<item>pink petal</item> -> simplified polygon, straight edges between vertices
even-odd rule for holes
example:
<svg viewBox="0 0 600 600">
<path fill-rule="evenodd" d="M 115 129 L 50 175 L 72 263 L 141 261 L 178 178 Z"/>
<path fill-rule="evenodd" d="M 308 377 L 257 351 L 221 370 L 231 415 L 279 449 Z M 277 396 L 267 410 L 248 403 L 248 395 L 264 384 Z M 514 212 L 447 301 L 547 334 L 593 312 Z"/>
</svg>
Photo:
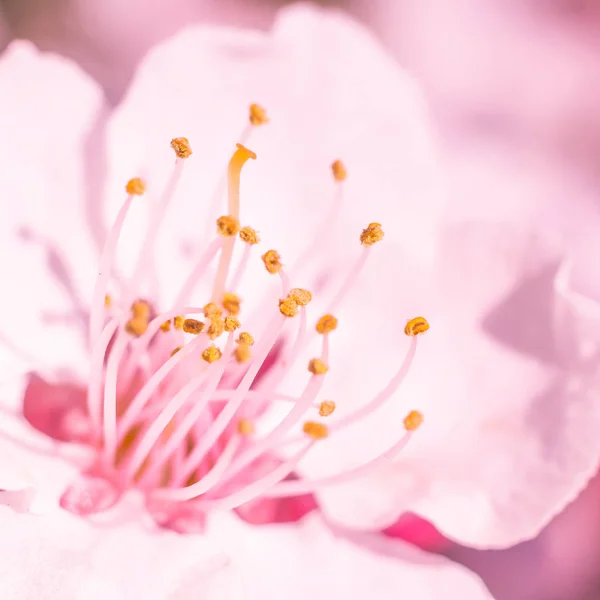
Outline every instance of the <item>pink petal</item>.
<svg viewBox="0 0 600 600">
<path fill-rule="evenodd" d="M 0 127 L 3 132 L 0 148 L 0 160 L 3 166 L 1 188 L 2 196 L 11 200 L 2 203 L 0 231 L 1 244 L 0 275 L 3 281 L 21 282 L 3 294 L 3 315 L 23 315 L 19 318 L 3 318 L 0 327 L 1 340 L 19 347 L 24 358 L 45 362 L 44 367 L 60 365 L 81 366 L 83 340 L 81 332 L 87 298 L 94 277 L 92 233 L 86 224 L 86 197 L 89 173 L 84 173 L 86 135 L 93 125 L 101 101 L 100 90 L 72 63 L 56 56 L 41 54 L 26 42 L 15 41 L 0 58 L 0 85 L 11 92 L 0 97 Z"/>
<path fill-rule="evenodd" d="M 131 89 L 110 123 L 108 148 L 111 167 L 109 186 L 110 211 L 113 215 L 123 200 L 123 182 L 139 173 L 147 176 L 151 198 L 157 199 L 173 166 L 173 154 L 168 142 L 174 135 L 189 137 L 194 153 L 187 164 L 174 204 L 165 222 L 165 239 L 157 246 L 158 276 L 162 293 L 169 296 L 185 267 L 179 248 L 190 239 L 196 247 L 214 234 L 214 216 L 209 217 L 212 194 L 248 121 L 248 106 L 255 101 L 266 107 L 272 122 L 254 131 L 247 144 L 259 157 L 245 168 L 241 196 L 242 221 L 258 228 L 265 248 L 276 247 L 290 266 L 324 219 L 335 192 L 329 164 L 339 157 L 346 163 L 350 174 L 337 234 L 343 239 L 338 247 L 322 239 L 320 253 L 329 250 L 332 263 L 343 249 L 357 249 L 356 237 L 365 224 L 377 218 L 388 224 L 388 233 L 407 245 L 418 234 L 404 225 L 410 218 L 421 222 L 419 236 L 428 234 L 436 220 L 440 199 L 433 174 L 433 152 L 423 102 L 415 85 L 389 58 L 365 30 L 340 13 L 324 11 L 302 5 L 281 12 L 270 34 L 193 26 L 152 50 L 141 64 Z M 131 269 L 131 249 L 139 243 L 141 225 L 147 221 L 148 201 L 135 205 L 131 222 L 126 225 L 121 260 Z M 260 263 L 253 260 L 246 281 L 255 276 L 266 281 Z M 312 280 L 328 274 L 325 268 L 306 270 Z M 182 265 L 181 273 L 171 267 L 175 263 Z"/>
</svg>

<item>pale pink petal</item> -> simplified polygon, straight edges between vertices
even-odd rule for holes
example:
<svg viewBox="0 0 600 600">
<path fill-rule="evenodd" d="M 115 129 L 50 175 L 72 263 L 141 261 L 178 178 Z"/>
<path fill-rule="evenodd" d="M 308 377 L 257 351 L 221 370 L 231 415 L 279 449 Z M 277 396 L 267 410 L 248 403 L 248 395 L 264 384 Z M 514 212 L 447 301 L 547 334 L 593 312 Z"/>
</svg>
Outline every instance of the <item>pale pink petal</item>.
<svg viewBox="0 0 600 600">
<path fill-rule="evenodd" d="M 85 307 L 95 273 L 92 234 L 86 221 L 87 193 L 84 169 L 85 141 L 101 103 L 100 90 L 75 65 L 57 56 L 41 54 L 26 42 L 15 41 L 0 58 L 0 86 L 7 91 L 0 96 L 0 128 L 3 132 L 0 144 L 0 160 L 2 164 L 0 237 L 1 241 L 0 278 L 12 284 L 3 294 L 0 333 L 3 344 L 8 340 L 28 354 L 52 365 L 77 365 L 82 355 L 81 325 L 85 316 Z"/>
<path fill-rule="evenodd" d="M 135 517 L 136 504 L 132 503 L 93 522 L 86 522 L 61 511 L 45 518 L 17 514 L 0 506 L 0 519 L 5 543 L 0 551 L 0 573 L 7 597 L 30 597 L 39 600 L 94 600 L 108 597 L 118 599 L 140 597 L 159 600 L 209 600 L 287 598 L 291 600 L 372 597 L 383 600 L 397 598 L 399 591 L 416 600 L 437 599 L 449 589 L 465 600 L 492 599 L 483 584 L 465 569 L 442 558 L 419 551 L 401 542 L 374 536 L 345 538 L 341 532 L 331 533 L 317 517 L 307 519 L 298 525 L 273 525 L 260 528 L 247 525 L 230 514 L 219 514 L 210 519 L 205 535 L 180 535 L 155 529 Z"/>
<path fill-rule="evenodd" d="M 322 11 L 305 5 L 283 10 L 269 35 L 231 29 L 192 27 L 154 49 L 142 63 L 130 91 L 110 124 L 108 150 L 112 168 L 108 191 L 111 215 L 123 203 L 123 183 L 136 174 L 148 177 L 149 199 L 136 203 L 130 223 L 126 225 L 122 248 L 123 263 L 131 265 L 130 247 L 136 247 L 151 205 L 162 191 L 175 159 L 168 142 L 175 136 L 189 137 L 194 153 L 188 161 L 174 204 L 165 221 L 165 231 L 171 232 L 157 250 L 160 284 L 178 280 L 174 262 L 183 266 L 180 249 L 185 242 L 202 247 L 214 232 L 214 218 L 224 211 L 224 194 L 220 198 L 219 212 L 210 216 L 211 197 L 248 122 L 248 106 L 255 101 L 267 109 L 271 122 L 253 132 L 247 144 L 259 157 L 244 168 L 241 196 L 241 221 L 259 229 L 264 248 L 276 247 L 290 266 L 327 217 L 336 190 L 329 165 L 340 157 L 350 171 L 340 218 L 324 238 L 340 233 L 343 241 L 329 254 L 332 263 L 341 250 L 357 250 L 357 235 L 366 224 L 376 219 L 388 224 L 388 234 L 406 245 L 433 230 L 440 202 L 433 166 L 433 151 L 423 101 L 414 83 L 390 59 L 367 32 L 341 13 Z M 422 223 L 418 232 L 405 224 L 412 219 Z M 262 280 L 266 280 L 259 261 L 252 261 Z M 320 240 L 320 253 L 328 252 L 327 238 Z M 163 294 L 170 296 L 174 285 L 161 285 Z M 252 266 L 247 279 L 256 275 Z M 325 273 L 312 273 L 313 278 Z"/>
</svg>

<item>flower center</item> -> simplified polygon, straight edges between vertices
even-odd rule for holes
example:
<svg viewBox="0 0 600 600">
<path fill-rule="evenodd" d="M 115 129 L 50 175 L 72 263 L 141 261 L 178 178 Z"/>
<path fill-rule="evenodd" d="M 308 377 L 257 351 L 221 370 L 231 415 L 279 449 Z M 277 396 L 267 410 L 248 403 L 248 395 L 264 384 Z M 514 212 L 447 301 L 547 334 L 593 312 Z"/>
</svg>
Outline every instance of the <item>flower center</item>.
<svg viewBox="0 0 600 600">
<path fill-rule="evenodd" d="M 260 256 L 268 273 L 280 278 L 280 298 L 266 298 L 259 310 L 261 330 L 249 332 L 242 325 L 246 321 L 238 288 L 259 238 L 254 228 L 240 223 L 240 180 L 243 166 L 257 155 L 239 143 L 227 168 L 228 212 L 216 220 L 216 238 L 206 247 L 178 292 L 172 307 L 164 311 L 139 295 L 149 265 L 143 258 L 151 253 L 160 226 L 192 150 L 187 138 L 176 138 L 170 143 L 177 156 L 172 176 L 151 218 L 139 259 L 125 291 L 113 297 L 107 293 L 112 281 L 117 246 L 130 206 L 146 192 L 144 182 L 136 177 L 126 184 L 127 197 L 106 240 L 94 293 L 89 326 L 92 355 L 87 400 L 98 462 L 94 470 L 119 493 L 134 487 L 146 493 L 149 500 L 176 504 L 191 503 L 203 510 L 233 508 L 259 497 L 283 497 L 315 492 L 325 486 L 345 481 L 378 468 L 398 454 L 424 419 L 416 410 L 409 413 L 400 427 L 398 441 L 379 456 L 367 458 L 362 464 L 318 480 L 291 478 L 302 458 L 320 441 L 367 417 L 390 399 L 406 375 L 416 351 L 417 337 L 430 327 L 422 316 L 407 321 L 405 333 L 410 339 L 409 347 L 397 370 L 370 401 L 340 419 L 335 420 L 336 400 L 320 398 L 323 382 L 335 365 L 329 365 L 329 338 L 339 326 L 335 314 L 377 244 L 385 237 L 381 224 L 371 223 L 359 235 L 362 250 L 323 313 L 317 316 L 312 327 L 308 327 L 311 291 L 292 287 L 278 251 L 270 248 Z M 314 336 L 320 336 L 322 351 L 308 362 L 306 385 L 290 397 L 278 390 L 288 370 Z M 63 497 L 63 506 L 79 512 L 99 511 L 107 504 L 101 493 L 87 491 L 85 507 L 70 489 Z M 273 402 L 291 407 L 279 423 L 259 437 L 255 432 L 255 422 Z M 190 304 L 190 297 L 199 280 L 204 280 L 218 254 L 218 262 L 209 297 L 203 306 Z M 333 162 L 332 170 L 337 190 L 331 210 L 333 216 L 339 210 L 347 171 L 340 161 Z M 250 106 L 250 130 L 267 123 L 266 111 L 257 105 Z M 299 258 L 304 263 L 317 252 L 322 233 L 318 231 Z M 252 468 L 264 458 L 283 455 L 267 473 Z M 293 322 L 298 323 L 294 340 L 281 348 L 282 332 Z M 239 264 L 232 269 L 235 243 L 245 244 Z M 292 454 L 279 451 L 296 443 Z"/>
</svg>

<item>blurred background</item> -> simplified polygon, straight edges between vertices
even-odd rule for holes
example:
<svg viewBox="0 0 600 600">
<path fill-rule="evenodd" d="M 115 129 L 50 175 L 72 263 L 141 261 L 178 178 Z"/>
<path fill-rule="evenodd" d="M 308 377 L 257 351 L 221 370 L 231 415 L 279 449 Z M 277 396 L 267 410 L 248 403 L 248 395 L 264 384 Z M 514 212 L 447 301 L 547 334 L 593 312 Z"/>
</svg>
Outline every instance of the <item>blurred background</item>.
<svg viewBox="0 0 600 600">
<path fill-rule="evenodd" d="M 600 210 L 600 0 L 320 0 L 321 4 L 346 10 L 367 25 L 396 58 L 421 83 L 440 137 L 441 149 L 455 193 L 501 196 L 508 193 L 547 194 L 585 189 L 588 210 Z M 54 51 L 76 60 L 104 88 L 108 104 L 116 105 L 127 88 L 136 65 L 150 46 L 190 22 L 223 23 L 268 29 L 276 10 L 287 2 L 279 0 L 0 0 L 0 49 L 14 37 L 30 39 L 43 50 Z M 482 552 L 453 545 L 446 545 L 443 552 L 481 574 L 498 600 L 600 600 L 600 479 L 595 478 L 585 492 L 536 539 L 507 550 Z M 585 291 L 600 300 L 600 282 Z"/>
</svg>

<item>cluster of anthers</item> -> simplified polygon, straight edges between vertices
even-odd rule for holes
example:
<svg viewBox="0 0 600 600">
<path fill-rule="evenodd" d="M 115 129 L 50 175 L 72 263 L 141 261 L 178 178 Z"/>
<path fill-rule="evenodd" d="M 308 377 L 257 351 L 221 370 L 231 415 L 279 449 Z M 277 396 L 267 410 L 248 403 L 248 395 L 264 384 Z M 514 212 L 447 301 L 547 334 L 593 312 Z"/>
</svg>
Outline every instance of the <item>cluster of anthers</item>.
<svg viewBox="0 0 600 600">
<path fill-rule="evenodd" d="M 359 236 L 363 249 L 323 314 L 309 327 L 308 309 L 313 295 L 306 289 L 292 288 L 278 252 L 270 248 L 261 257 L 267 272 L 280 278 L 281 292 L 279 302 L 270 301 L 260 309 L 261 331 L 246 332 L 242 326 L 242 298 L 236 290 L 254 248 L 261 241 L 253 227 L 240 225 L 239 185 L 243 165 L 257 155 L 239 143 L 227 167 L 228 213 L 216 220 L 217 237 L 205 248 L 180 290 L 172 308 L 157 314 L 154 304 L 137 296 L 148 266 L 146 260 L 185 164 L 193 152 L 187 138 L 176 138 L 170 143 L 177 157 L 171 179 L 153 212 L 137 265 L 127 286 L 118 298 L 109 296 L 117 243 L 130 206 L 146 187 L 142 179 L 134 178 L 126 184 L 127 197 L 110 231 L 103 252 L 90 315 L 92 362 L 87 397 L 93 444 L 99 454 L 95 471 L 120 493 L 133 487 L 143 491 L 150 500 L 171 504 L 192 503 L 202 510 L 234 508 L 258 497 L 286 497 L 315 492 L 321 487 L 346 481 L 377 468 L 397 455 L 423 420 L 416 410 L 407 414 L 395 445 L 364 463 L 320 479 L 291 477 L 301 459 L 321 440 L 367 417 L 392 397 L 408 371 L 416 349 L 418 335 L 430 328 L 424 317 L 409 319 L 403 331 L 412 340 L 398 369 L 372 399 L 340 419 L 331 416 L 336 410 L 336 400 L 319 398 L 329 368 L 329 339 L 339 325 L 335 312 L 354 283 L 373 246 L 385 236 L 380 223 L 370 223 Z M 308 362 L 306 385 L 292 397 L 277 391 L 287 370 L 314 335 L 321 338 L 321 354 Z M 289 412 L 267 433 L 258 437 L 253 423 L 274 402 L 289 405 Z M 203 278 L 218 254 L 218 263 L 210 297 L 204 306 L 189 305 L 189 298 L 198 281 Z M 66 491 L 62 506 L 81 513 L 97 511 L 104 501 L 88 496 L 84 506 Z M 283 455 L 278 450 L 294 441 L 298 448 L 268 471 L 251 469 L 264 456 Z M 290 320 L 298 323 L 293 339 L 267 368 L 268 359 Z M 332 164 L 336 192 L 332 207 L 338 209 L 347 172 L 340 160 Z M 252 129 L 267 122 L 265 110 L 252 104 L 245 140 Z M 231 268 L 235 242 L 245 244 L 238 266 Z M 317 235 L 306 251 L 314 251 Z M 254 385 L 261 370 L 260 386 Z"/>
</svg>

